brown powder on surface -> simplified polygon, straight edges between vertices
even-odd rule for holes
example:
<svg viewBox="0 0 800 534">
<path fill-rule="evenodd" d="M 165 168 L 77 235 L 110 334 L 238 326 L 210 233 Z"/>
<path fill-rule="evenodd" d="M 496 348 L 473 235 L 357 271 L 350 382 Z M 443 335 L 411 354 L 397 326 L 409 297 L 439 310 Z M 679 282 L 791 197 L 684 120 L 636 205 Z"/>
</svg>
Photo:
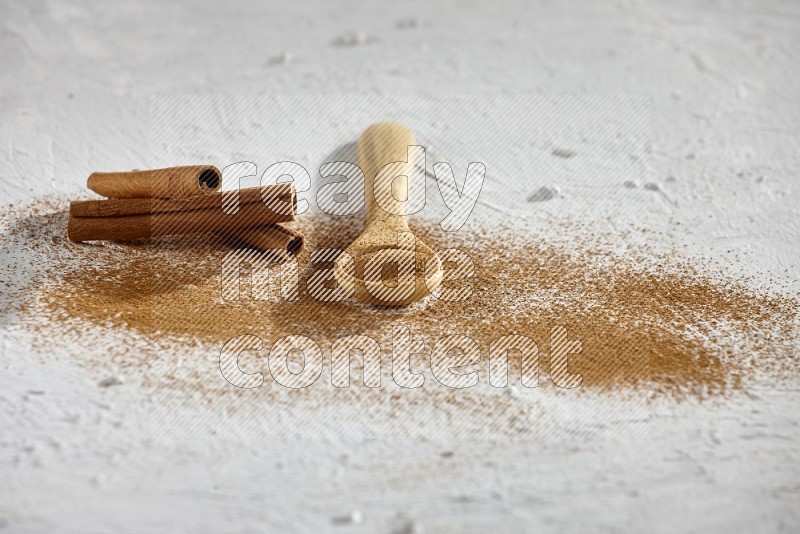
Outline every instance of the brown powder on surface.
<svg viewBox="0 0 800 534">
<path fill-rule="evenodd" d="M 542 384 L 547 376 L 550 328 L 566 326 L 569 338 L 582 341 L 582 353 L 570 357 L 570 371 L 583 375 L 583 388 L 595 391 L 648 391 L 677 398 L 717 395 L 745 387 L 754 370 L 796 375 L 796 300 L 751 289 L 745 280 L 733 282 L 686 261 L 642 252 L 621 255 L 608 252 L 595 244 L 575 242 L 569 247 L 521 237 L 512 229 L 446 234 L 434 223 L 415 221 L 411 229 L 434 249 L 459 248 L 469 254 L 475 265 L 472 296 L 465 302 L 443 302 L 431 298 L 407 308 L 381 308 L 352 302 L 319 302 L 309 295 L 306 282 L 313 271 L 307 252 L 328 247 L 343 249 L 362 231 L 360 217 L 303 216 L 293 227 L 306 235 L 307 248 L 300 258 L 300 295 L 298 301 L 253 299 L 244 283 L 237 302 L 223 302 L 220 290 L 221 259 L 229 248 L 209 238 L 183 239 L 168 238 L 128 244 L 116 243 L 74 244 L 63 238 L 65 212 L 46 213 L 55 206 L 43 204 L 29 212 L 6 215 L 13 225 L 4 247 L 27 246 L 34 258 L 34 279 L 9 291 L 20 303 L 18 314 L 46 317 L 37 327 L 78 339 L 93 327 L 125 329 L 153 340 L 195 346 L 198 342 L 219 348 L 232 337 L 247 333 L 261 337 L 267 349 L 281 336 L 298 333 L 312 338 L 322 349 L 328 366 L 332 341 L 347 334 L 368 334 L 379 342 L 384 352 L 383 369 L 391 369 L 391 325 L 407 325 L 414 336 L 423 336 L 428 350 L 444 334 L 466 334 L 479 343 L 483 360 L 477 368 L 482 383 L 488 382 L 487 354 L 491 341 L 504 334 L 524 334 L 537 342 L 542 362 Z M 145 367 L 164 355 L 158 352 L 123 359 L 127 367 Z M 240 367 L 267 369 L 243 353 Z M 422 356 L 413 363 L 430 374 L 428 360 Z M 519 365 L 512 360 L 512 372 L 509 383 L 518 381 Z M 14 270 L 13 261 L 3 267 Z M 195 391 L 199 384 L 186 384 Z M 330 262 L 316 268 L 331 268 Z"/>
</svg>

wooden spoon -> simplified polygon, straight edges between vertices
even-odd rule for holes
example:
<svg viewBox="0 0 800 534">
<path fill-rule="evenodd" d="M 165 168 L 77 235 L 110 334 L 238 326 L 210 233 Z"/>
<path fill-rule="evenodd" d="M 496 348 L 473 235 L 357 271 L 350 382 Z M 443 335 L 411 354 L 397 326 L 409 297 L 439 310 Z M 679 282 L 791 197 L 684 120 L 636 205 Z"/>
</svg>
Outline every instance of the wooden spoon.
<svg viewBox="0 0 800 534">
<path fill-rule="evenodd" d="M 379 123 L 369 127 L 358 140 L 357 150 L 360 165 L 365 177 L 365 199 L 368 212 L 364 230 L 337 260 L 334 267 L 334 275 L 342 288 L 354 287 L 354 295 L 361 300 L 375 304 L 392 306 L 407 305 L 424 298 L 442 282 L 443 270 L 441 260 L 429 246 L 414 236 L 407 224 L 401 204 L 395 203 L 391 213 L 384 210 L 376 201 L 376 196 L 399 199 L 408 191 L 415 161 L 405 161 L 410 158 L 408 147 L 416 144 L 413 132 L 398 123 Z M 386 263 L 396 265 L 397 276 L 387 280 L 379 266 Z M 385 175 L 390 179 L 375 179 L 378 172 L 388 163 L 394 163 Z"/>
</svg>

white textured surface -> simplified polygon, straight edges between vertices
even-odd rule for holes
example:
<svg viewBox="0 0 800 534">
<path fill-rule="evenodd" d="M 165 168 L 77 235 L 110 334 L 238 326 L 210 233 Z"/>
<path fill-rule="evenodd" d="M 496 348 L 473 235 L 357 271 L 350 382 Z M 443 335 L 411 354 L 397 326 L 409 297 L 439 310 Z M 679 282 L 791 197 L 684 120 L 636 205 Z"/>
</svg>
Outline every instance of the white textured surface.
<svg viewBox="0 0 800 534">
<path fill-rule="evenodd" d="M 158 162 L 148 146 L 150 97 L 155 94 L 530 93 L 642 94 L 651 97 L 652 155 L 633 190 L 606 175 L 601 186 L 582 180 L 553 184 L 559 173 L 526 183 L 519 195 L 557 185 L 564 199 L 529 204 L 531 224 L 541 229 L 565 213 L 582 214 L 601 229 L 612 212 L 672 240 L 667 244 L 795 293 L 800 262 L 800 145 L 798 139 L 800 80 L 800 9 L 792 2 L 616 3 L 507 3 L 491 8 L 480 2 L 374 2 L 360 8 L 353 2 L 257 6 L 250 2 L 123 5 L 19 1 L 0 6 L 0 178 L 6 202 L 49 193 L 78 194 L 90 170 L 136 168 Z M 322 437 L 265 437 L 256 432 L 207 437 L 214 418 L 189 406 L 169 414 L 177 429 L 170 431 L 132 384 L 98 389 L 96 377 L 62 359 L 49 364 L 21 341 L 3 338 L 0 381 L 0 525 L 11 531 L 296 531 L 389 532 L 421 524 L 427 532 L 544 531 L 798 531 L 800 527 L 800 420 L 797 389 L 768 389 L 718 402 L 655 405 L 647 421 L 618 421 L 629 432 L 602 428 L 588 439 L 456 440 L 361 439 L 329 433 Z M 260 167 L 288 155 L 267 144 L 254 154 Z M 519 182 L 500 182 L 486 196 L 519 186 Z M 362 522 L 339 521 L 356 510 Z"/>
</svg>

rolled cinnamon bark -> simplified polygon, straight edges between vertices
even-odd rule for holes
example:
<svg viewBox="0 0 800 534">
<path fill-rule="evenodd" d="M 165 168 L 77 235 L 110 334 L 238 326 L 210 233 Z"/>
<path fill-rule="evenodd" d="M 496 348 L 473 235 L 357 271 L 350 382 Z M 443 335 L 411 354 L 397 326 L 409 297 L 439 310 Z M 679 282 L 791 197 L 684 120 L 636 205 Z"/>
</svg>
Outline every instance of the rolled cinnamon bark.
<svg viewBox="0 0 800 534">
<path fill-rule="evenodd" d="M 236 191 L 226 191 L 180 199 L 162 199 L 154 198 L 91 200 L 71 201 L 69 214 L 74 217 L 107 217 L 187 211 L 212 208 L 224 209 L 230 213 L 235 203 L 230 200 L 236 196 Z M 294 213 L 296 206 L 296 195 L 293 183 L 283 183 L 281 184 L 241 189 L 238 193 L 238 205 L 240 209 L 246 205 L 262 203 L 272 211 L 279 213 Z"/>
<path fill-rule="evenodd" d="M 265 226 L 231 230 L 218 232 L 218 236 L 233 247 L 255 249 L 261 251 L 275 251 L 280 258 L 285 259 L 299 255 L 304 246 L 304 238 L 300 233 L 279 224 Z"/>
<path fill-rule="evenodd" d="M 148 199 L 91 201 L 78 201 L 71 205 L 68 223 L 68 238 L 73 241 L 108 240 L 124 240 L 173 235 L 188 235 L 255 227 L 295 220 L 296 196 L 292 183 L 279 185 L 240 191 L 240 200 L 237 214 L 226 213 L 223 207 L 228 200 L 221 191 L 208 195 L 179 200 L 152 200 Z"/>
<path fill-rule="evenodd" d="M 87 182 L 88 188 L 105 197 L 117 199 L 150 198 L 184 198 L 202 194 L 214 192 L 220 189 L 222 182 L 222 174 L 216 167 L 208 165 L 193 165 L 150 170 L 139 170 L 123 172 L 96 172 L 90 175 Z"/>
</svg>

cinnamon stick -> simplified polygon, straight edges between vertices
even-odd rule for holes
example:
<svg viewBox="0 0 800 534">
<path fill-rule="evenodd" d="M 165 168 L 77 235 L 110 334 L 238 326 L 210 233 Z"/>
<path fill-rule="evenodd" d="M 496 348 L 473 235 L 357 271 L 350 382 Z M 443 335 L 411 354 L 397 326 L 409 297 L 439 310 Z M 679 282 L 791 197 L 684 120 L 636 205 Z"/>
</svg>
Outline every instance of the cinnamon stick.
<svg viewBox="0 0 800 534">
<path fill-rule="evenodd" d="M 221 173 L 216 167 L 208 165 L 193 165 L 150 170 L 138 170 L 123 172 L 96 172 L 90 175 L 87 182 L 88 188 L 101 195 L 110 198 L 122 199 L 143 198 L 183 198 L 217 191 L 221 187 L 222 179 Z"/>
<path fill-rule="evenodd" d="M 68 222 L 68 238 L 73 241 L 108 240 L 125 240 L 174 235 L 187 235 L 226 230 L 257 227 L 275 223 L 288 222 L 295 219 L 296 199 L 293 184 L 279 185 L 240 191 L 240 201 L 237 214 L 227 214 L 223 208 L 230 199 L 222 192 L 180 200 L 155 200 L 147 199 L 92 201 L 77 201 L 71 207 Z"/>
<path fill-rule="evenodd" d="M 300 233 L 279 224 L 272 225 L 218 232 L 219 236 L 227 243 L 235 247 L 253 249 L 261 251 L 273 251 L 282 259 L 288 259 L 292 256 L 298 256 L 304 246 L 304 238 Z"/>
<path fill-rule="evenodd" d="M 225 191 L 179 199 L 141 198 L 135 199 L 81 200 L 70 202 L 69 215 L 76 217 L 102 217 L 189 211 L 202 209 L 227 207 L 226 211 L 231 211 L 230 208 L 237 203 L 232 200 L 237 196 L 237 191 Z M 272 210 L 278 212 L 288 211 L 290 206 L 296 204 L 294 185 L 290 183 L 242 189 L 238 191 L 238 205 L 240 208 L 245 205 L 263 203 Z"/>
</svg>

